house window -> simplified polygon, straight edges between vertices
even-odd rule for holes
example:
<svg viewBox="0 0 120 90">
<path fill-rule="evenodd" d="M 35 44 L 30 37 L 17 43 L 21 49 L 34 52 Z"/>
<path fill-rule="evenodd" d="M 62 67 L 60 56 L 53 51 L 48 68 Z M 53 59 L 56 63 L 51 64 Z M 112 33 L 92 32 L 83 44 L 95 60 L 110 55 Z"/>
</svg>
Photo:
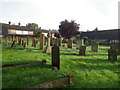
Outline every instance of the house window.
<svg viewBox="0 0 120 90">
<path fill-rule="evenodd" d="M 28 31 L 23 31 L 24 36 L 25 35 L 28 35 Z"/>
<path fill-rule="evenodd" d="M 10 29 L 8 30 L 8 34 L 16 34 L 16 30 Z"/>
<path fill-rule="evenodd" d="M 29 31 L 28 33 L 29 35 L 33 35 L 33 31 Z"/>
<path fill-rule="evenodd" d="M 27 31 L 17 30 L 9 29 L 8 32 L 8 34 L 13 34 L 26 35 L 33 35 L 33 31 Z"/>
<path fill-rule="evenodd" d="M 22 31 L 16 30 L 16 34 L 22 34 Z"/>
</svg>

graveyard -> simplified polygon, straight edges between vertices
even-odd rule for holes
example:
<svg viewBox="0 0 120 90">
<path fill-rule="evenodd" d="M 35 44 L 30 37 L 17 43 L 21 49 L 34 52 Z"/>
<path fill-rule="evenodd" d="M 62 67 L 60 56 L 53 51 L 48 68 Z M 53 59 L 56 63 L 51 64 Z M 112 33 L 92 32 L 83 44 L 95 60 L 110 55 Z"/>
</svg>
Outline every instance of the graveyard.
<svg viewBox="0 0 120 90">
<path fill-rule="evenodd" d="M 30 88 L 34 87 L 35 89 L 35 86 L 41 84 L 64 78 L 68 75 L 72 77 L 68 85 L 61 85 L 56 88 L 119 88 L 119 75 L 120 71 L 118 67 L 120 59 L 120 55 L 117 55 L 117 60 L 109 60 L 109 56 L 108 51 L 111 48 L 110 45 L 101 45 L 97 46 L 97 51 L 94 47 L 96 46 L 86 45 L 85 49 L 82 45 L 81 49 L 82 51 L 78 49 L 76 49 L 76 44 L 72 42 L 72 44 L 66 43 L 62 43 L 61 41 L 59 48 L 59 52 L 54 49 L 54 51 L 51 50 L 53 46 L 50 45 L 50 39 L 49 39 L 45 43 L 44 39 L 44 35 L 40 35 L 42 39 L 36 38 L 25 38 L 15 37 L 3 38 L 1 44 L 2 42 L 2 88 Z M 53 67 L 54 65 L 52 59 L 55 58 L 56 60 L 56 57 L 59 53 L 59 66 Z M 59 39 L 55 39 L 54 44 L 58 44 L 57 40 Z M 51 49 L 48 49 L 48 53 L 46 47 L 51 47 Z M 53 85 L 52 89 L 55 86 Z M 55 54 L 51 54 L 54 53 L 55 51 Z"/>
</svg>

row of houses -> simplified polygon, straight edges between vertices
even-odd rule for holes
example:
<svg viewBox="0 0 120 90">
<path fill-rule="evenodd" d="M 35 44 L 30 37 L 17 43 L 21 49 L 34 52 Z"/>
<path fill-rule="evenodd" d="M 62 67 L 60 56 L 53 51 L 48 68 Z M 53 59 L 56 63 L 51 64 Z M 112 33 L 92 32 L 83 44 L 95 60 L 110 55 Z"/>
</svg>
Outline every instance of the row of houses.
<svg viewBox="0 0 120 90">
<path fill-rule="evenodd" d="M 25 36 L 23 37 L 28 36 L 32 36 L 36 33 L 41 32 L 43 32 L 46 36 L 48 32 L 48 30 L 44 30 L 40 28 L 36 29 L 34 29 L 24 26 L 16 25 L 12 25 L 8 24 L 0 23 L 0 33 L 1 37 L 5 37 L 14 35 L 15 36 Z"/>
<path fill-rule="evenodd" d="M 32 29 L 28 27 L 24 26 L 16 25 L 12 25 L 8 24 L 0 23 L 0 35 L 4 37 L 13 35 L 18 36 L 32 36 L 36 33 L 41 32 L 46 36 L 48 32 L 48 30 L 45 30 L 40 28 L 36 29 Z M 83 37 L 87 37 L 92 40 L 100 40 L 98 41 L 102 40 L 100 41 L 109 40 L 118 40 L 119 39 L 120 41 L 120 29 L 112 29 L 110 30 L 105 30 L 93 31 L 81 32 L 80 36 Z M 55 33 L 53 32 L 52 32 L 53 34 Z"/>
<path fill-rule="evenodd" d="M 108 41 L 113 41 L 118 42 L 119 39 L 120 41 L 120 29 L 112 29 L 110 30 L 105 30 L 95 31 L 91 31 L 83 32 L 81 33 L 81 37 L 87 37 L 92 40 L 98 40 L 99 42 Z"/>
</svg>

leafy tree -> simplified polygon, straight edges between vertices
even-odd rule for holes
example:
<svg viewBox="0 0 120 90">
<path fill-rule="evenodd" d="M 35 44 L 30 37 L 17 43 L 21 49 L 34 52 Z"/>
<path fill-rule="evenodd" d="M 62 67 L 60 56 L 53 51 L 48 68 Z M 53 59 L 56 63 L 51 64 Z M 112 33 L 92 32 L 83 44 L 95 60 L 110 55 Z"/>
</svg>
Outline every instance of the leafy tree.
<svg viewBox="0 0 120 90">
<path fill-rule="evenodd" d="M 68 39 L 80 33 L 78 30 L 79 30 L 79 24 L 75 23 L 75 21 L 71 20 L 71 22 L 70 22 L 67 20 L 63 21 L 61 21 L 59 27 L 59 31 L 62 37 L 66 39 Z"/>
<path fill-rule="evenodd" d="M 28 23 L 26 26 L 33 29 L 37 29 L 38 28 L 38 24 L 34 23 Z"/>
</svg>

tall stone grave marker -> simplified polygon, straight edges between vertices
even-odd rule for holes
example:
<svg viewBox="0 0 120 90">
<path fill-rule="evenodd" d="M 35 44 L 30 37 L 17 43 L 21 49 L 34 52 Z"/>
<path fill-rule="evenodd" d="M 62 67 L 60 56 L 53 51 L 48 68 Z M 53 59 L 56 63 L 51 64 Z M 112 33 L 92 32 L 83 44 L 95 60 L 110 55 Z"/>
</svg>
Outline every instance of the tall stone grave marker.
<svg viewBox="0 0 120 90">
<path fill-rule="evenodd" d="M 51 49 L 50 42 L 50 36 L 51 34 L 49 30 L 47 37 L 48 35 L 48 40 L 46 49 L 45 50 L 46 53 L 51 53 Z"/>
<path fill-rule="evenodd" d="M 21 38 L 19 36 L 19 39 L 18 44 L 21 45 Z"/>
<path fill-rule="evenodd" d="M 76 43 L 76 49 L 80 49 L 80 46 L 84 46 L 84 42 L 83 39 L 78 39 Z"/>
<path fill-rule="evenodd" d="M 60 69 L 60 56 L 59 45 L 58 47 L 55 43 L 52 48 L 52 66 L 54 67 L 58 67 L 56 68 Z"/>
<path fill-rule="evenodd" d="M 99 43 L 95 41 L 92 41 L 91 50 L 91 51 L 96 52 L 98 52 L 98 49 Z"/>
<path fill-rule="evenodd" d="M 25 38 L 27 39 L 26 42 L 27 40 L 27 45 L 29 45 L 29 37 Z"/>
<path fill-rule="evenodd" d="M 41 34 L 40 37 L 40 49 L 43 50 L 44 50 L 44 42 L 45 38 L 44 34 Z"/>
<path fill-rule="evenodd" d="M 85 40 L 84 46 L 88 46 L 89 43 L 88 40 Z"/>
<path fill-rule="evenodd" d="M 14 40 L 11 45 L 11 47 L 13 47 L 15 43 L 15 40 Z"/>
</svg>

